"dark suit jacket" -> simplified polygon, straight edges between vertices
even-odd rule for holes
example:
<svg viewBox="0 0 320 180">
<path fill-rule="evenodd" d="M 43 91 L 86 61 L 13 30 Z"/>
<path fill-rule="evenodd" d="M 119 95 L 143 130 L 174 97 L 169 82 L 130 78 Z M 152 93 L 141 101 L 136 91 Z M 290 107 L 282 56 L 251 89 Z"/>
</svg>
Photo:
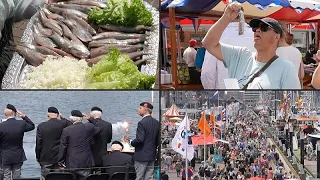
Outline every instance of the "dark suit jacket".
<svg viewBox="0 0 320 180">
<path fill-rule="evenodd" d="M 23 146 L 23 142 L 24 132 L 27 132 L 32 130 L 36 128 L 33 122 L 26 116 L 21 120 L 17 120 L 14 118 L 7 119 L 7 121 L 0 123 L 0 133 L 1 153 L 1 157 L 2 157 L 1 161 L 2 165 L 8 165 L 18 163 L 20 163 L 26 160 L 25 152 L 24 151 Z"/>
<path fill-rule="evenodd" d="M 56 119 L 51 119 L 46 122 L 43 122 L 39 124 L 37 128 L 36 143 L 35 151 L 36 155 L 36 159 L 37 159 L 41 166 L 49 164 L 54 164 L 58 163 L 58 157 L 60 142 L 61 135 L 64 128 L 72 124 L 71 121 L 69 121 L 65 119 L 60 120 Z"/>
<path fill-rule="evenodd" d="M 134 172 L 133 163 L 134 165 L 133 161 L 132 156 L 129 155 L 121 152 L 119 151 L 114 151 L 109 154 L 107 154 L 104 156 L 103 157 L 103 167 L 118 166 L 124 166 L 121 168 L 122 167 L 117 167 L 107 168 L 105 172 L 109 174 L 111 176 L 116 172 L 126 172 L 126 164 L 131 165 L 129 172 Z"/>
<path fill-rule="evenodd" d="M 107 152 L 107 144 L 111 142 L 112 138 L 112 124 L 103 120 L 99 118 L 100 119 L 92 119 L 90 120 L 96 121 L 99 125 L 100 128 L 102 128 L 102 131 L 98 134 L 94 136 L 94 143 L 91 147 L 94 158 L 95 164 L 97 166 L 102 166 L 102 158 Z"/>
<path fill-rule="evenodd" d="M 150 115 L 145 117 L 140 121 L 139 121 L 136 134 L 136 139 L 134 139 L 131 143 L 132 146 L 135 147 L 135 152 L 133 158 L 136 161 L 146 162 L 155 161 L 157 149 L 159 142 L 160 122 L 155 119 Z"/>
<path fill-rule="evenodd" d="M 86 168 L 90 167 L 94 165 L 92 152 L 90 147 L 93 140 L 93 136 L 99 133 L 102 129 L 93 121 L 88 121 L 92 123 L 83 124 L 82 122 L 76 123 L 65 128 L 63 130 L 60 142 L 59 154 L 58 163 L 66 163 L 67 168 Z"/>
</svg>

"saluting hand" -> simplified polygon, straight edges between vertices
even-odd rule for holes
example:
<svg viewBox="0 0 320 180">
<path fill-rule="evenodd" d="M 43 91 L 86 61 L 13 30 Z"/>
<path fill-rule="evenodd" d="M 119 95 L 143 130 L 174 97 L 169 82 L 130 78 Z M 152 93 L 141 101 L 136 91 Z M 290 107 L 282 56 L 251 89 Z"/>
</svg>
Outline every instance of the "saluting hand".
<svg viewBox="0 0 320 180">
<path fill-rule="evenodd" d="M 60 119 L 64 119 L 63 115 L 59 112 L 59 115 Z"/>
<path fill-rule="evenodd" d="M 25 116 L 22 112 L 18 111 L 17 110 L 17 115 L 22 118 L 26 117 Z"/>
<path fill-rule="evenodd" d="M 87 120 L 90 119 L 90 116 L 84 113 L 82 113 L 83 115 Z"/>
</svg>

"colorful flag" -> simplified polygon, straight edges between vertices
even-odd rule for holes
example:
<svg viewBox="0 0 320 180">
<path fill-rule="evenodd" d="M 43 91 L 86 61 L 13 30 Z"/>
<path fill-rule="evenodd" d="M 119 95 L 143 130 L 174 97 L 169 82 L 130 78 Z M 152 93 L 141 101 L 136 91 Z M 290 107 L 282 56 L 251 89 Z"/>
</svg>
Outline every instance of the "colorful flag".
<svg viewBox="0 0 320 180">
<path fill-rule="evenodd" d="M 291 93 L 290 91 L 287 95 L 287 101 L 290 101 L 291 99 Z"/>
<path fill-rule="evenodd" d="M 218 91 L 216 91 L 211 98 L 213 101 L 217 99 L 218 97 Z"/>
<path fill-rule="evenodd" d="M 211 132 L 210 127 L 205 117 L 205 113 L 203 112 L 202 111 L 202 115 L 200 120 L 198 124 L 198 127 L 205 136 L 206 137 L 208 137 L 209 136 Z"/>
<path fill-rule="evenodd" d="M 213 109 L 210 115 L 210 122 L 214 128 L 215 126 L 215 118 L 214 111 Z"/>
<path fill-rule="evenodd" d="M 183 156 L 183 158 L 187 158 L 190 162 L 193 159 L 194 155 L 194 150 L 193 146 L 188 144 L 188 132 L 190 129 L 190 124 L 187 114 L 179 126 L 173 139 L 171 145 L 173 150 Z"/>
<path fill-rule="evenodd" d="M 223 105 L 222 112 L 222 120 L 225 121 L 226 121 L 226 110 L 225 105 Z"/>
</svg>

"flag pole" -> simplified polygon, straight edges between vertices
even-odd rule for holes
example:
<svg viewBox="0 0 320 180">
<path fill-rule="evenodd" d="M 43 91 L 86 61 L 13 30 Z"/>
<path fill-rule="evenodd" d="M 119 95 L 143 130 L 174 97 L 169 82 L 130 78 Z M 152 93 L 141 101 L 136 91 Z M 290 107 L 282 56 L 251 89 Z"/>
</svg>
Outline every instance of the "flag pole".
<svg viewBox="0 0 320 180">
<path fill-rule="evenodd" d="M 206 121 L 205 107 L 204 109 L 204 113 L 203 111 L 204 115 L 204 121 L 205 119 L 204 128 L 204 165 L 206 165 L 206 123 L 207 119 Z"/>
<path fill-rule="evenodd" d="M 186 143 L 186 152 L 185 163 L 186 171 L 185 169 L 186 176 L 186 180 L 188 180 L 188 154 L 187 156 L 188 150 L 188 145 L 189 147 L 188 140 L 188 123 L 189 119 L 187 117 L 186 122 L 186 138 L 185 138 L 187 142 Z M 187 113 L 187 109 L 186 112 L 186 116 L 188 117 Z"/>
</svg>

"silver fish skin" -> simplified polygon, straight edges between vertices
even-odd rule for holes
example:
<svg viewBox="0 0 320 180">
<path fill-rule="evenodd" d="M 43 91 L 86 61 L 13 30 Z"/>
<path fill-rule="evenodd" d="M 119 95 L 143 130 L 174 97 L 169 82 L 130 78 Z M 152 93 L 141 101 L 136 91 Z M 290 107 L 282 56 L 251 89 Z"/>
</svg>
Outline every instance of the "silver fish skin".
<svg viewBox="0 0 320 180">
<path fill-rule="evenodd" d="M 83 42 L 88 42 L 92 41 L 92 35 L 77 23 L 75 20 L 71 19 L 67 19 L 62 22 L 69 27 L 74 35 L 78 38 Z"/>
<path fill-rule="evenodd" d="M 50 39 L 41 34 L 39 30 L 38 30 L 36 26 L 32 26 L 34 27 L 33 32 L 34 32 L 33 34 L 34 40 L 37 44 L 41 45 L 45 46 L 44 45 L 52 47 L 57 47 L 57 45 Z"/>
<path fill-rule="evenodd" d="M 52 4 L 47 7 L 51 12 L 52 12 L 56 13 L 60 15 L 65 14 L 74 15 L 78 16 L 87 21 L 88 19 L 88 15 L 77 10 L 73 9 L 69 9 L 61 8 L 54 6 L 54 4 Z"/>
<path fill-rule="evenodd" d="M 43 63 L 47 56 L 40 53 L 34 51 L 26 47 L 20 46 L 19 45 L 15 47 L 16 52 L 21 55 L 21 56 L 25 58 L 26 62 L 31 65 L 36 67 Z"/>
<path fill-rule="evenodd" d="M 142 51 L 137 51 L 139 52 L 134 52 L 128 53 L 129 58 L 133 60 L 134 61 L 139 57 L 144 55 L 148 55 L 151 53 L 146 53 Z"/>
<path fill-rule="evenodd" d="M 239 12 L 239 22 L 238 33 L 239 35 L 243 35 L 244 33 L 245 19 L 244 15 L 244 11 L 241 9 Z"/>
<path fill-rule="evenodd" d="M 53 34 L 53 30 L 46 28 L 45 28 L 40 24 L 42 23 L 37 23 L 32 26 L 37 26 L 33 28 L 35 28 L 42 34 L 45 36 L 49 36 L 49 35 Z"/>
<path fill-rule="evenodd" d="M 70 0 L 72 1 L 68 1 L 68 3 L 73 4 L 85 5 L 90 6 L 95 6 L 101 8 L 105 8 L 106 6 L 106 4 L 105 3 L 93 0 Z"/>
<path fill-rule="evenodd" d="M 71 53 L 72 55 L 81 59 L 88 58 L 90 55 L 90 51 L 83 45 L 73 43 L 69 40 L 62 37 L 56 34 L 50 36 L 57 45 L 64 51 L 68 53 Z"/>
<path fill-rule="evenodd" d="M 96 30 L 92 27 L 84 20 L 74 15 L 67 15 L 68 18 L 72 19 L 82 27 L 86 30 L 89 31 L 90 34 L 95 35 L 97 34 Z"/>
<path fill-rule="evenodd" d="M 130 39 L 138 39 L 146 35 L 140 34 L 127 33 L 117 32 L 103 32 L 99 34 L 98 34 L 92 38 L 93 40 L 106 39 L 110 38 L 111 39 L 123 40 Z"/>
<path fill-rule="evenodd" d="M 110 44 L 123 45 L 133 45 L 141 43 L 145 41 L 144 37 L 139 39 L 129 39 L 125 40 L 109 39 L 104 39 L 92 41 L 89 43 L 89 47 L 91 48 L 94 47 L 98 47 L 102 46 L 106 44 Z"/>
<path fill-rule="evenodd" d="M 93 58 L 98 56 L 107 54 L 108 53 L 110 48 L 112 47 L 116 47 L 117 46 L 113 46 L 105 45 L 106 46 L 97 47 L 99 48 L 94 48 L 90 49 L 91 55 L 90 57 Z M 141 49 L 143 49 L 144 46 L 141 44 L 137 44 L 139 45 L 129 45 L 126 47 L 117 47 L 120 52 L 123 53 L 128 53 L 135 52 Z"/>
<path fill-rule="evenodd" d="M 147 26 L 140 25 L 135 27 L 126 27 L 122 26 L 106 25 L 99 25 L 99 27 L 105 30 L 110 31 L 120 32 L 131 33 L 144 33 L 146 31 L 150 31 L 151 29 L 151 27 Z"/>
<path fill-rule="evenodd" d="M 83 5 L 73 4 L 66 2 L 58 2 L 60 3 L 55 3 L 54 6 L 61 8 L 68 9 L 72 9 L 77 10 L 83 13 L 87 14 L 94 8 L 96 7 L 94 6 L 87 6 Z"/>
<path fill-rule="evenodd" d="M 66 25 L 62 22 L 58 22 L 59 24 L 62 28 L 63 32 L 63 36 L 68 38 L 73 42 L 78 44 L 82 44 L 82 43 L 71 31 L 67 25 Z"/>
<path fill-rule="evenodd" d="M 59 15 L 55 13 L 53 13 L 45 7 L 43 7 L 42 10 L 46 15 L 49 19 L 58 20 L 63 20 L 64 18 L 64 17 Z"/>
</svg>

